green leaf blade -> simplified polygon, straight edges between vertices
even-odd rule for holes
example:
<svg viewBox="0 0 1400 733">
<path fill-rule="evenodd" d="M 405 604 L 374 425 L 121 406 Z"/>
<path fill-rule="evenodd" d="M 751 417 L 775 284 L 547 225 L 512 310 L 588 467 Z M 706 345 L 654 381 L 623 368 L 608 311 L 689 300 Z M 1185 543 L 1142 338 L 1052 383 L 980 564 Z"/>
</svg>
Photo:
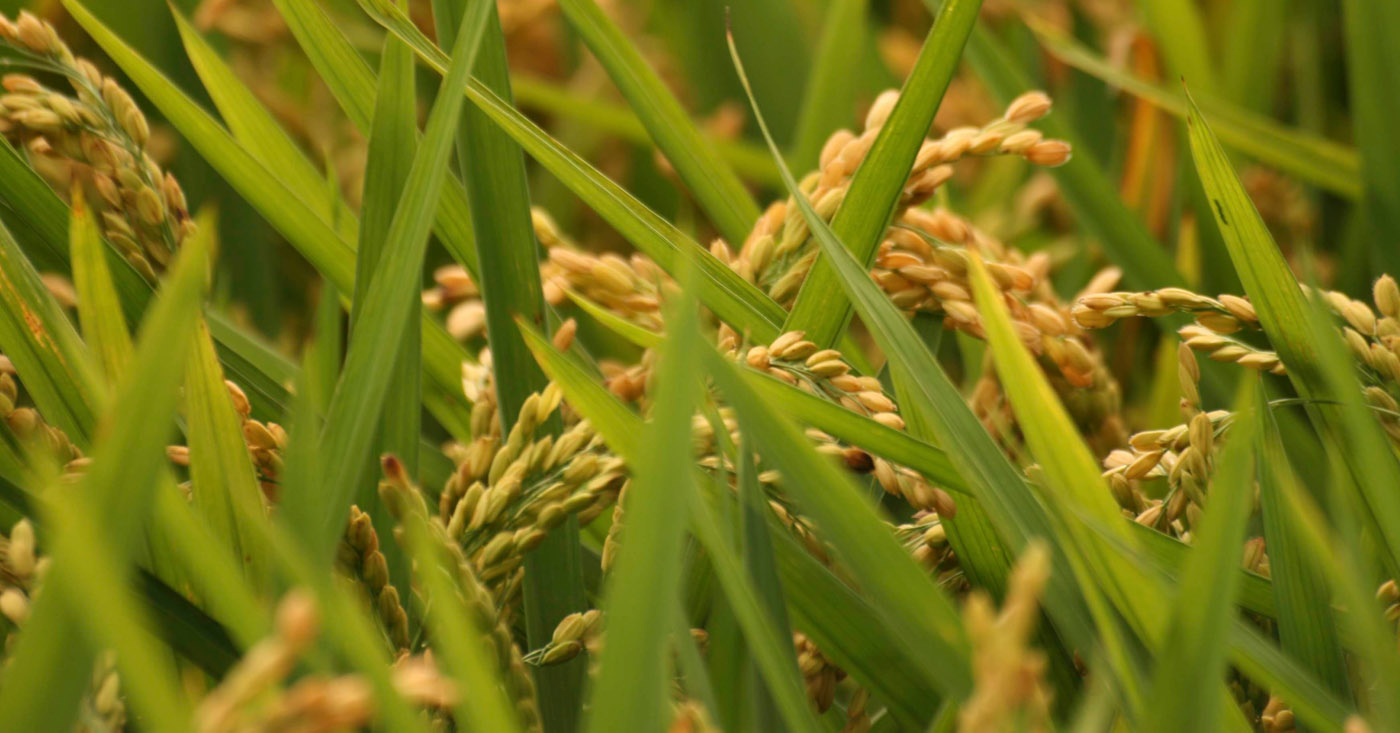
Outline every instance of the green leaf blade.
<svg viewBox="0 0 1400 733">
<path fill-rule="evenodd" d="M 482 36 L 487 16 L 483 2 L 464 14 L 452 64 L 444 83 L 445 94 L 440 96 L 430 116 L 424 141 L 415 157 L 386 236 L 383 256 L 367 290 L 350 341 L 342 375 L 328 411 L 320 451 L 328 460 L 313 506 L 309 497 L 304 507 L 316 511 L 308 546 L 328 563 L 356 486 L 362 478 L 393 373 L 394 362 L 384 358 L 384 345 L 398 343 L 418 300 L 416 293 L 432 222 L 447 175 L 447 159 L 463 104 L 462 96 L 450 91 L 464 86 Z"/>
<path fill-rule="evenodd" d="M 186 242 L 167 282 L 139 333 L 137 353 L 119 384 L 96 432 L 97 446 L 82 485 L 90 501 L 57 508 L 55 513 L 71 526 L 46 583 L 50 591 L 36 599 L 32 617 L 8 667 L 16 683 L 0 686 L 0 719 L 8 729 L 36 726 L 61 730 L 78 708 L 77 701 L 90 677 L 90 662 L 96 655 L 94 643 L 121 643 L 131 664 L 151 663 L 149 679 L 151 686 L 143 690 L 143 704 L 163 729 L 176 730 L 180 711 L 159 700 L 161 688 L 179 689 L 167 660 L 149 652 L 138 618 L 141 612 L 123 604 L 109 620 L 104 615 L 113 595 L 127 592 L 123 582 L 138 533 L 165 458 L 165 447 L 178 397 L 177 390 L 194 333 L 208 272 L 207 250 L 201 235 Z M 73 645 L 72 625 L 84 624 L 94 636 L 89 643 Z M 94 528 L 95 516 L 103 518 L 100 528 Z"/>
<path fill-rule="evenodd" d="M 96 372 L 92 369 L 87 350 L 53 296 L 48 290 L 8 229 L 0 226 L 0 347 L 12 363 L 42 414 L 82 446 L 92 439 L 96 420 L 93 406 L 101 393 Z"/>
<path fill-rule="evenodd" d="M 1368 220 L 1372 237 L 1390 244 L 1373 248 L 1378 264 L 1391 273 L 1400 272 L 1400 251 L 1393 243 L 1400 240 L 1400 162 L 1400 142 L 1394 133 L 1394 121 L 1400 113 L 1400 75 L 1397 71 L 1390 32 L 1400 20 L 1400 10 L 1393 3 L 1346 0 L 1343 5 L 1347 73 L 1355 136 L 1362 155 L 1361 179 L 1365 186 L 1363 214 Z"/>
<path fill-rule="evenodd" d="M 270 169 L 275 167 L 291 189 L 309 197 L 308 204 L 319 215 L 329 221 L 336 215 L 335 204 L 329 195 L 324 176 L 260 101 L 172 2 L 171 11 L 186 53 L 218 110 L 236 139 L 251 154 Z"/>
<path fill-rule="evenodd" d="M 679 605 L 682 538 L 688 522 L 689 497 L 696 491 L 690 472 L 675 469 L 690 462 L 690 421 L 699 397 L 698 349 L 699 325 L 693 304 L 681 301 L 668 319 L 670 333 L 662 348 L 657 377 L 656 408 L 633 466 L 633 479 L 626 494 L 625 523 L 616 560 L 608 576 L 602 608 L 608 642 L 602 650 L 587 723 L 589 733 L 624 730 L 651 730 L 663 728 L 669 723 L 670 636 Z"/>
<path fill-rule="evenodd" d="M 1400 485 L 1400 465 L 1376 422 L 1361 401 L 1359 382 L 1346 364 L 1350 361 L 1336 331 L 1321 323 L 1321 317 L 1310 304 L 1198 107 L 1192 102 L 1188 125 L 1192 155 L 1221 235 L 1270 342 L 1287 368 L 1288 377 L 1300 396 L 1309 401 L 1309 414 L 1322 436 L 1344 455 L 1369 513 L 1367 518 L 1383 548 L 1387 569 L 1400 573 L 1400 495 L 1378 487 Z"/>
<path fill-rule="evenodd" d="M 837 238 L 851 248 L 857 262 L 871 263 L 907 181 L 907 177 L 960 60 L 962 50 L 976 21 L 982 0 L 945 0 L 914 67 L 887 122 L 883 125 L 871 149 L 855 173 L 843 201 L 830 226 Z M 833 304 L 833 295 L 839 292 L 838 277 L 825 258 L 819 258 L 806 278 L 784 326 L 784 331 L 801 330 L 822 348 L 835 345 L 851 316 L 850 303 L 843 297 Z"/>
<path fill-rule="evenodd" d="M 105 247 L 91 211 L 86 205 L 80 189 L 75 189 L 70 232 L 70 243 L 73 280 L 78 299 L 77 310 L 85 341 L 92 350 L 100 368 L 109 382 L 116 382 L 132 353 L 131 338 L 123 315 L 119 296 L 106 258 Z"/>
<path fill-rule="evenodd" d="M 1234 427 L 1211 482 L 1210 500 L 1200 524 L 1192 552 L 1180 576 L 1177 599 L 1166 633 L 1166 640 L 1155 671 L 1153 687 L 1155 714 L 1150 719 L 1154 731 L 1198 730 L 1221 724 L 1219 715 L 1234 712 L 1220 707 L 1221 701 L 1230 699 L 1218 689 L 1226 673 L 1227 637 L 1234 610 L 1239 574 L 1236 570 L 1253 501 L 1253 420 Z M 1235 414 L 1248 415 L 1255 409 L 1268 409 L 1252 402 L 1254 390 L 1246 387 Z"/>
<path fill-rule="evenodd" d="M 737 176 L 694 125 L 689 116 L 621 30 L 607 17 L 593 0 L 561 0 L 560 6 L 574 28 L 612 78 L 661 150 L 724 238 L 736 244 L 744 241 L 761 212 Z"/>
</svg>

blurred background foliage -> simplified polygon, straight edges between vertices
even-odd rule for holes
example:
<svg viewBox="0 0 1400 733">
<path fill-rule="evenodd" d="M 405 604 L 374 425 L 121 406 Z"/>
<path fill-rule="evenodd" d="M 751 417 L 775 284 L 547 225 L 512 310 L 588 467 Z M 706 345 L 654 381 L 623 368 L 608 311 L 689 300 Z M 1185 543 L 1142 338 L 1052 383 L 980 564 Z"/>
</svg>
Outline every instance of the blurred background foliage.
<svg viewBox="0 0 1400 733">
<path fill-rule="evenodd" d="M 1344 143 L 1352 139 L 1341 10 L 1332 0 L 1238 0 L 1198 3 L 1151 0 L 987 0 L 982 20 L 1034 82 L 1056 100 L 1056 116 L 1077 133 L 1077 155 L 1093 157 L 1115 178 L 1125 199 L 1202 293 L 1240 291 L 1210 217 L 1197 216 L 1199 191 L 1184 143 L 1184 127 L 1154 106 L 1072 66 L 1048 52 L 1024 17 L 1066 34 L 1116 70 L 1172 88 L 1183 75 L 1193 90 L 1309 133 Z M 933 16 L 923 0 L 786 0 L 732 3 L 733 25 L 763 31 L 738 34 L 759 103 L 796 171 L 811 170 L 820 144 L 836 126 L 855 126 L 878 91 L 896 86 L 909 70 Z M 551 0 L 503 0 L 499 3 L 514 73 L 517 102 L 555 137 L 600 167 L 658 212 L 705 237 L 713 234 L 625 107 L 610 82 Z M 613 0 L 601 4 L 624 28 L 706 131 L 721 140 L 763 202 L 778 196 L 776 173 L 762 152 L 723 42 L 726 4 L 723 0 Z M 364 146 L 299 51 L 269 0 L 174 0 L 233 62 L 235 68 L 354 201 L 358 196 Z M 310 269 L 170 132 L 158 129 L 160 153 L 186 187 L 193 209 L 212 203 L 222 212 L 217 292 L 225 304 L 269 338 L 284 344 L 299 344 L 313 306 Z M 949 202 L 984 229 L 1025 250 L 1051 249 L 1062 293 L 1074 293 L 1104 261 L 1099 249 L 1060 200 L 1047 175 L 1010 156 L 960 166 Z M 1383 256 L 1354 203 L 1244 158 L 1242 176 L 1285 252 L 1307 247 L 1322 281 L 1357 296 L 1365 291 Z M 91 9 L 197 100 L 207 99 L 186 58 L 164 0 L 93 0 Z M 624 243 L 547 173 L 532 167 L 532 194 L 578 242 L 602 250 L 622 248 Z M 936 132 L 993 117 L 999 107 L 966 59 L 936 118 Z M 822 44 L 840 44 L 816 115 L 831 127 L 797 130 Z M 383 33 L 349 0 L 325 2 L 372 63 Z M 82 39 L 53 1 L 2 0 L 0 10 L 30 9 L 59 24 L 64 36 Z M 431 16 L 427 0 L 412 0 L 412 17 L 430 32 Z M 825 21 L 841 12 L 858 21 L 829 31 Z M 99 49 L 78 46 L 78 53 L 101 57 Z M 426 71 L 421 79 L 425 96 L 433 89 Z"/>
</svg>

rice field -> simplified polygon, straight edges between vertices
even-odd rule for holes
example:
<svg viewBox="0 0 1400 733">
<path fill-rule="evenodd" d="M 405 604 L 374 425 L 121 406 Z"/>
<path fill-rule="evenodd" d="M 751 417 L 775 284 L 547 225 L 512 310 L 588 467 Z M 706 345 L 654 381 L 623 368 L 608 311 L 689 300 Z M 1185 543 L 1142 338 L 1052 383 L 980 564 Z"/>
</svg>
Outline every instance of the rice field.
<svg viewBox="0 0 1400 733">
<path fill-rule="evenodd" d="M 1372 0 L 622 0 L 0 0 L 0 731 L 936 732 L 940 731 L 1400 731 L 1400 212 L 1400 59 L 1392 49 L 1400 4 Z"/>
</svg>

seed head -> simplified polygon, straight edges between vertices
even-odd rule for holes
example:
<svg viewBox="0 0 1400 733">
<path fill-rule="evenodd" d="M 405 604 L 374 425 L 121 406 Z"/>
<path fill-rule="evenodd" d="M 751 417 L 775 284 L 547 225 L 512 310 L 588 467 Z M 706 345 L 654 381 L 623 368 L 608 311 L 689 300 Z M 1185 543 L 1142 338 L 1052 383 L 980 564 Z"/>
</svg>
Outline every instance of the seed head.
<svg viewBox="0 0 1400 733">
<path fill-rule="evenodd" d="M 1012 101 L 1007 107 L 1004 117 L 1008 121 L 1019 124 L 1027 124 L 1043 117 L 1048 113 L 1052 105 L 1052 101 L 1048 95 L 1040 91 L 1032 91 L 1023 94 Z"/>
<path fill-rule="evenodd" d="M 899 91 L 891 89 L 883 92 L 877 97 L 867 114 L 865 121 L 866 129 L 878 128 L 884 125 L 899 99 Z"/>
<path fill-rule="evenodd" d="M 1044 140 L 1030 146 L 1025 152 L 1025 159 L 1035 165 L 1046 167 L 1057 167 L 1068 162 L 1072 156 L 1072 152 L 1068 143 L 1058 140 Z"/>
<path fill-rule="evenodd" d="M 1388 274 L 1378 279 L 1373 288 L 1373 298 L 1378 310 L 1385 316 L 1392 318 L 1400 318 L 1400 288 L 1393 277 Z"/>
</svg>

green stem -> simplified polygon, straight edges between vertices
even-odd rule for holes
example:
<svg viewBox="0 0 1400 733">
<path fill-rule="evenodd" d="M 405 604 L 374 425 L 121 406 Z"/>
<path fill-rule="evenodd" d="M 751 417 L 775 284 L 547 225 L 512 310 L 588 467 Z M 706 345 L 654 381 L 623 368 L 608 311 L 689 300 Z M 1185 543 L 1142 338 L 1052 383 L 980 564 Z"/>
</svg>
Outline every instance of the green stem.
<svg viewBox="0 0 1400 733">
<path fill-rule="evenodd" d="M 479 282 L 487 314 L 487 330 L 503 432 L 508 432 L 528 394 L 543 389 L 547 382 L 513 321 L 518 316 L 543 329 L 547 326 L 526 175 L 522 149 L 477 108 L 465 109 L 457 147 L 460 171 L 471 202 L 481 277 Z M 577 518 L 571 517 L 526 558 L 523 591 L 527 642 L 532 649 L 548 643 L 558 622 L 567 614 L 586 609 Z M 565 664 L 535 669 L 542 720 L 547 731 L 565 733 L 575 730 L 581 706 L 585 663 L 581 658 Z M 475 77 L 503 99 L 511 100 L 511 88 L 503 35 L 493 9 L 474 71 Z M 437 17 L 459 17 L 466 0 L 433 0 Z M 447 46 L 453 40 L 447 27 L 439 23 L 439 45 Z M 557 415 L 544 424 L 544 431 L 557 433 L 562 426 Z"/>
</svg>

